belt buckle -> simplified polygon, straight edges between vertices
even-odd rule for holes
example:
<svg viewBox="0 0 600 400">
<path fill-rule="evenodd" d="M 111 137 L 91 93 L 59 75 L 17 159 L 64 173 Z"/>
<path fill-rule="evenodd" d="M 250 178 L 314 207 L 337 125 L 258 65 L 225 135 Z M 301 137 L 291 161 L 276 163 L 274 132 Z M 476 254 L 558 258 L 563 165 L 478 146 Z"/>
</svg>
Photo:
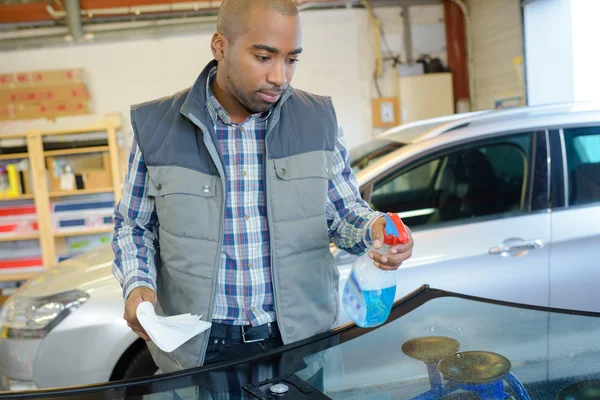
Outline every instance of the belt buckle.
<svg viewBox="0 0 600 400">
<path fill-rule="evenodd" d="M 246 335 L 245 326 L 243 325 L 241 326 L 242 342 L 245 344 L 249 343 L 253 343 L 262 341 L 266 340 L 263 338 L 247 340 L 246 338 Z"/>
</svg>

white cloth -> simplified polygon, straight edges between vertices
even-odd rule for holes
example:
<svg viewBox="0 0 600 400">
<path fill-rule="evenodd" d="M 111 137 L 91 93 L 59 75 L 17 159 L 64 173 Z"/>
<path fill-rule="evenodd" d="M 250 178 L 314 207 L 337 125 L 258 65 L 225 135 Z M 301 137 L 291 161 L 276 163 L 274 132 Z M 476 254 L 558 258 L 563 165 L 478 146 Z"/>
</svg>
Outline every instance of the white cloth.
<svg viewBox="0 0 600 400">
<path fill-rule="evenodd" d="M 136 310 L 138 320 L 148 335 L 157 346 L 162 350 L 166 352 L 171 352 L 179 347 L 193 337 L 209 329 L 212 324 L 208 322 L 200 320 L 201 316 L 189 314 L 190 313 L 166 317 L 156 315 L 153 304 L 146 301 L 139 304 Z"/>
</svg>

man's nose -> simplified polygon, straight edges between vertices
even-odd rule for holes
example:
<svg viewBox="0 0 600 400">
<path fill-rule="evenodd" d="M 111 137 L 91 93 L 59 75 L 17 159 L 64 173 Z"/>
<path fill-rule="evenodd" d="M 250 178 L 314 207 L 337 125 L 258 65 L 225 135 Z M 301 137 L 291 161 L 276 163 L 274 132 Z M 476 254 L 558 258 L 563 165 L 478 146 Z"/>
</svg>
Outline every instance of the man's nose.
<svg viewBox="0 0 600 400">
<path fill-rule="evenodd" d="M 284 87 L 287 81 L 285 61 L 283 62 L 275 63 L 275 64 L 268 77 L 267 78 L 268 82 L 279 87 Z"/>
</svg>

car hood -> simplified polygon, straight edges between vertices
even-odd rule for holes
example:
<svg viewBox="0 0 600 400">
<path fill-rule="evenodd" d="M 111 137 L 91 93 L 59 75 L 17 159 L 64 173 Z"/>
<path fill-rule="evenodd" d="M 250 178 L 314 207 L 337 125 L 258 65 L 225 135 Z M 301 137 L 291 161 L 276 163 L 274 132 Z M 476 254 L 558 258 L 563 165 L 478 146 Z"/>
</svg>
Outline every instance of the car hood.
<svg viewBox="0 0 600 400">
<path fill-rule="evenodd" d="M 91 288 L 111 282 L 118 283 L 112 274 L 111 268 L 114 260 L 114 256 L 110 245 L 103 245 L 93 250 L 59 263 L 56 267 L 47 270 L 34 278 L 30 280 L 20 287 L 15 296 L 37 298 L 49 296 L 67 291 L 78 290 L 86 291 Z"/>
<path fill-rule="evenodd" d="M 45 297 L 69 291 L 78 290 L 86 291 L 90 289 L 103 285 L 110 284 L 119 285 L 112 273 L 112 267 L 114 259 L 114 255 L 110 245 L 104 245 L 82 254 L 59 263 L 56 267 L 49 269 L 22 285 L 14 296 L 33 298 L 38 298 Z M 339 250 L 334 246 L 330 246 L 330 250 L 334 253 Z"/>
</svg>

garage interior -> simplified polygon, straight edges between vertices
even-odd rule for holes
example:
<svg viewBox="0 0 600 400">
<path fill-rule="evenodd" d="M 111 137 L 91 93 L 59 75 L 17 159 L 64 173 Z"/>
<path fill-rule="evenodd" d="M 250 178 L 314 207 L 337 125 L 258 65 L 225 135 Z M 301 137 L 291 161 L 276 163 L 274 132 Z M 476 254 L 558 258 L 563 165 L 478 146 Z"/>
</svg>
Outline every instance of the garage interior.
<svg viewBox="0 0 600 400">
<path fill-rule="evenodd" d="M 131 140 L 129 105 L 175 92 L 189 86 L 210 54 L 207 42 L 214 29 L 219 1 L 21 1 L 3 0 L 0 6 L 0 44 L 2 100 L 0 133 L 4 136 L 22 136 L 2 140 L 2 158 L 18 166 L 20 175 L 28 178 L 26 188 L 22 182 L 2 197 L 7 227 L 2 239 L 4 266 L 0 271 L 6 296 L 18 283 L 43 269 L 110 239 L 110 202 L 118 199 Z M 518 0 L 500 1 L 489 0 L 440 2 L 436 0 L 298 1 L 304 27 L 305 52 L 293 81 L 295 87 L 332 97 L 349 146 L 355 147 L 395 125 L 454 113 L 524 104 L 520 9 Z M 100 177 L 61 186 L 55 170 L 46 185 L 26 171 L 24 165 L 46 171 L 66 158 L 81 161 L 90 150 L 98 150 L 91 165 L 76 166 Z M 77 204 L 79 198 L 97 212 L 94 221 L 84 221 L 66 205 L 60 212 L 60 202 Z M 41 135 L 44 154 L 36 154 L 33 147 L 14 146 L 10 141 L 22 141 L 35 129 Z M 31 225 L 8 229 L 16 212 L 31 218 Z M 35 208 L 54 211 L 36 215 Z M 51 139 L 63 144 L 51 147 Z M 10 160 L 14 153 L 22 159 Z M 60 130 L 73 132 L 62 136 Z"/>
<path fill-rule="evenodd" d="M 80 258 L 113 241 L 115 208 L 122 196 L 133 137 L 130 106 L 169 95 L 189 87 L 212 56 L 209 46 L 221 0 L 0 0 L 0 306 L 26 285 L 43 284 L 43 274 L 61 265 L 76 266 Z M 370 151 L 369 144 L 400 127 L 420 129 L 424 120 L 463 115 L 469 113 L 600 99 L 600 83 L 595 70 L 600 58 L 592 43 L 600 32 L 596 21 L 600 11 L 598 0 L 295 0 L 300 11 L 303 33 L 303 51 L 291 85 L 308 92 L 331 97 L 349 149 Z M 26 379 L 15 378 L 0 385 L 0 389 L 25 390 L 38 388 Z M 516 188 L 510 200 L 525 202 L 525 172 L 521 181 L 505 183 Z M 109 375 L 115 380 L 126 377 L 129 359 L 121 358 Z M 600 136 L 584 143 L 595 149 L 588 164 L 600 156 Z M 438 168 L 437 163 L 412 178 L 416 183 Z M 581 179 L 600 183 L 596 169 Z M 125 350 L 132 359 L 142 342 Z M 563 188 L 566 206 L 569 188 Z M 531 247 L 543 247 L 532 239 Z M 579 224 L 592 224 L 581 217 Z M 458 123 L 449 130 L 462 128 Z M 515 165 L 522 161 L 515 155 Z M 498 157 L 512 156 L 507 152 Z"/>
</svg>

